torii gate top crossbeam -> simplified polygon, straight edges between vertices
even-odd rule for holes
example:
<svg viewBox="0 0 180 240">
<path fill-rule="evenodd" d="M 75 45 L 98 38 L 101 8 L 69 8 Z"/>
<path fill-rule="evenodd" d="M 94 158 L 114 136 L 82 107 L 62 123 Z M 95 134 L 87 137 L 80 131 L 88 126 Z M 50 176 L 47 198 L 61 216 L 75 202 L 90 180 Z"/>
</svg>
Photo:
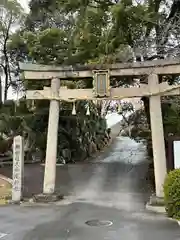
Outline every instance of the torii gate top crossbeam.
<svg viewBox="0 0 180 240">
<path fill-rule="evenodd" d="M 109 69 L 110 76 L 137 76 L 154 74 L 161 75 L 176 74 L 180 74 L 180 60 L 153 60 L 155 61 L 139 62 L 135 63 L 115 64 L 107 65 L 109 64 L 101 65 L 93 65 L 95 64 L 87 65 L 64 66 L 58 67 L 60 66 L 51 66 L 41 65 L 26 63 L 20 63 L 20 68 L 24 73 L 25 79 L 34 80 L 42 80 L 56 78 L 64 79 L 75 78 L 89 78 L 93 77 L 93 71 L 98 70 L 104 70 Z"/>
</svg>

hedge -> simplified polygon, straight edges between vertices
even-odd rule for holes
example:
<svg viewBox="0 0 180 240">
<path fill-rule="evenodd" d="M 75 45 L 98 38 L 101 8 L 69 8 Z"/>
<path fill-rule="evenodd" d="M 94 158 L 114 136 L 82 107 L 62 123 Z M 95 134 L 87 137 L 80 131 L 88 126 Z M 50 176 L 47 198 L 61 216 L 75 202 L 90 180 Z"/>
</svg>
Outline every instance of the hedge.
<svg viewBox="0 0 180 240">
<path fill-rule="evenodd" d="M 166 211 L 169 217 L 180 219 L 180 169 L 175 169 L 177 170 L 170 171 L 166 177 L 164 185 L 164 199 Z"/>
</svg>

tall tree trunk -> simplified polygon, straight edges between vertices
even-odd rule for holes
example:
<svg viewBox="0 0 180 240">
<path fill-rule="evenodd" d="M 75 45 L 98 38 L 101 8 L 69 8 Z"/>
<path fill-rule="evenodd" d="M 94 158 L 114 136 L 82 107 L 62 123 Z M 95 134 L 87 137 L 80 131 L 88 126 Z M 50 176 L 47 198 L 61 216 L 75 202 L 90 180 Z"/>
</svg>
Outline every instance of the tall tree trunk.
<svg viewBox="0 0 180 240">
<path fill-rule="evenodd" d="M 7 99 L 8 93 L 8 71 L 7 64 L 4 69 L 5 78 L 4 91 L 4 101 L 8 100 Z"/>
<path fill-rule="evenodd" d="M 0 108 L 2 105 L 2 79 L 0 75 Z"/>
<path fill-rule="evenodd" d="M 8 54 L 7 45 L 9 37 L 11 24 L 12 24 L 12 12 L 11 14 L 7 28 L 4 38 L 3 51 L 2 50 L 5 59 L 4 62 L 4 70 L 5 78 L 4 95 L 4 101 L 7 100 L 9 84 L 10 79 L 11 75 L 10 74 L 10 70 Z"/>
</svg>

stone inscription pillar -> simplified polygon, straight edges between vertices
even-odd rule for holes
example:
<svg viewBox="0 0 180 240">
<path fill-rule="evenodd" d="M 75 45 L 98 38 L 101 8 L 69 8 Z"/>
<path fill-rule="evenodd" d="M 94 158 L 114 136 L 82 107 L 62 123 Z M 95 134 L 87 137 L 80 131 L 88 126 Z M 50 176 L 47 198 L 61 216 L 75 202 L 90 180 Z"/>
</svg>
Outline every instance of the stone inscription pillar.
<svg viewBox="0 0 180 240">
<path fill-rule="evenodd" d="M 23 137 L 19 136 L 17 136 L 14 138 L 13 147 L 13 177 L 12 196 L 12 201 L 15 202 L 20 202 L 22 197 L 22 191 L 23 181 L 24 175 L 23 177 L 24 171 L 24 141 Z"/>
</svg>

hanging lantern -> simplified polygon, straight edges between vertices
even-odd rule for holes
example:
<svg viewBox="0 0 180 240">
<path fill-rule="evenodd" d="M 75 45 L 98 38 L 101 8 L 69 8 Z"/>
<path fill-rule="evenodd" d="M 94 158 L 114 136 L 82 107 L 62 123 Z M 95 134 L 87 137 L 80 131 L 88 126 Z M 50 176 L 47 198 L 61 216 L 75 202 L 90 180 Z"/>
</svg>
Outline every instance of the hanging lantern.
<svg viewBox="0 0 180 240">
<path fill-rule="evenodd" d="M 30 100 L 26 100 L 26 107 L 29 109 L 27 110 L 31 109 L 32 105 Z"/>
<path fill-rule="evenodd" d="M 34 99 L 32 102 L 31 109 L 33 112 L 36 108 Z"/>
<path fill-rule="evenodd" d="M 88 117 L 90 114 L 89 102 L 88 104 L 86 114 Z"/>
<path fill-rule="evenodd" d="M 21 106 L 20 105 L 20 102 L 17 94 L 17 97 L 15 101 L 15 113 L 17 111 L 17 107 Z"/>
<path fill-rule="evenodd" d="M 16 101 L 16 106 L 19 107 L 20 106 L 20 102 L 18 98 Z"/>
<path fill-rule="evenodd" d="M 118 113 L 121 113 L 122 111 L 122 107 L 120 103 L 118 106 Z"/>
<path fill-rule="evenodd" d="M 15 103 L 14 106 L 14 110 L 16 114 L 17 108 L 17 101 L 13 102 Z"/>
<path fill-rule="evenodd" d="M 18 97 L 18 93 L 17 92 L 16 105 L 18 108 L 20 105 L 20 101 Z"/>
<path fill-rule="evenodd" d="M 74 101 L 73 104 L 72 115 L 76 115 L 76 106 Z"/>
</svg>

